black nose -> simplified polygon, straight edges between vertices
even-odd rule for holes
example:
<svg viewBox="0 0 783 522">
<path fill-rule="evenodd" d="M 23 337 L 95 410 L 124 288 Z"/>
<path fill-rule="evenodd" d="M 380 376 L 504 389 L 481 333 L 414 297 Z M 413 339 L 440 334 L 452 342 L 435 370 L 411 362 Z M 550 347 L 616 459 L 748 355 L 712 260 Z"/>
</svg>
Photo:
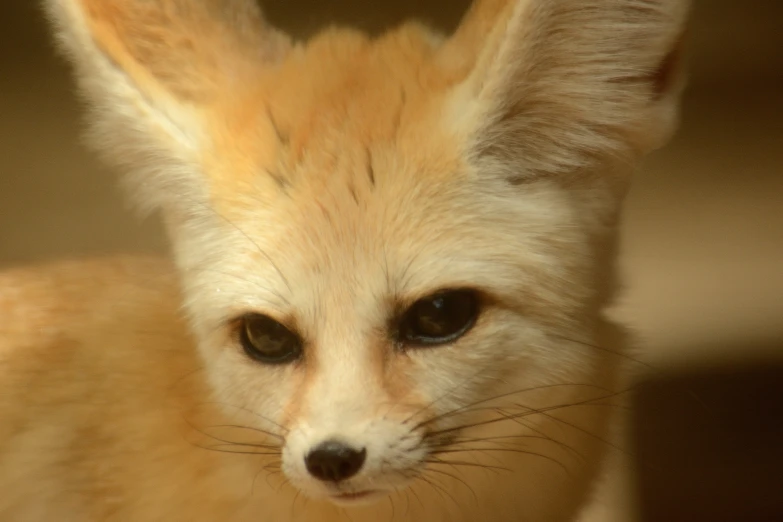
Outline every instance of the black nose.
<svg viewBox="0 0 783 522">
<path fill-rule="evenodd" d="M 305 463 L 310 474 L 319 480 L 337 482 L 348 479 L 358 473 L 366 459 L 366 449 L 357 450 L 337 441 L 328 441 L 321 444 L 311 451 L 305 458 Z"/>
</svg>

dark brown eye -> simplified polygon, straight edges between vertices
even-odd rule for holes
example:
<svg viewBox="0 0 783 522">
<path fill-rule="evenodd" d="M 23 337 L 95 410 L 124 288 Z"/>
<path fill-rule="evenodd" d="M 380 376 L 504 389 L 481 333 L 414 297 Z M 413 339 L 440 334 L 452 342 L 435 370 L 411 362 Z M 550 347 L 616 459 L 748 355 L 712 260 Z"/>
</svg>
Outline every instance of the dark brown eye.
<svg viewBox="0 0 783 522">
<path fill-rule="evenodd" d="M 451 342 L 462 336 L 474 325 L 479 313 L 479 301 L 475 292 L 468 290 L 452 290 L 440 292 L 415 302 L 403 315 L 399 328 L 399 335 L 402 342 L 410 344 L 433 345 Z"/>
<path fill-rule="evenodd" d="M 292 362 L 300 357 L 302 352 L 302 343 L 300 338 L 280 323 L 267 316 L 259 314 L 249 314 L 242 318 L 239 331 L 240 341 L 246 354 L 255 360 L 267 364 L 284 364 Z"/>
</svg>

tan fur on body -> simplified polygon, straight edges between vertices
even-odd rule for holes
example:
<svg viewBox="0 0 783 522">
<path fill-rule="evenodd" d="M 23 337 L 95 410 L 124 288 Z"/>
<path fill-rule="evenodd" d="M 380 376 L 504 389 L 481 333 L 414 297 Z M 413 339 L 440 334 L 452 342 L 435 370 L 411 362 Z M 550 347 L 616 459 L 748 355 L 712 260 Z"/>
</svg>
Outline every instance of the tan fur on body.
<svg viewBox="0 0 783 522">
<path fill-rule="evenodd" d="M 141 208 L 161 210 L 172 241 L 174 262 L 122 258 L 64 263 L 6 272 L 0 284 L 0 521 L 337 521 L 508 521 L 551 522 L 574 520 L 591 493 L 606 452 L 614 394 L 621 389 L 621 336 L 600 315 L 615 291 L 613 266 L 618 213 L 633 163 L 667 140 L 674 127 L 681 82 L 675 55 L 688 5 L 678 0 L 479 0 L 454 35 L 446 39 L 412 23 L 374 40 L 355 32 L 334 28 L 305 43 L 296 43 L 266 24 L 252 0 L 48 0 L 46 4 L 93 111 L 93 137 L 107 157 L 128 170 L 132 194 Z M 483 295 L 480 319 L 464 336 L 445 346 L 402 350 L 388 335 L 395 312 L 440 289 L 472 287 Z M 285 366 L 266 366 L 243 355 L 235 331 L 237 318 L 251 312 L 264 314 L 297 331 L 305 341 L 302 361 Z M 338 484 L 320 483 L 304 470 L 303 457 L 315 444 L 335 435 L 367 449 L 367 462 L 357 476 Z M 334 495 L 369 490 L 382 492 L 374 503 L 332 503 Z M 428 446 L 439 429 L 456 437 L 442 454 Z"/>
</svg>

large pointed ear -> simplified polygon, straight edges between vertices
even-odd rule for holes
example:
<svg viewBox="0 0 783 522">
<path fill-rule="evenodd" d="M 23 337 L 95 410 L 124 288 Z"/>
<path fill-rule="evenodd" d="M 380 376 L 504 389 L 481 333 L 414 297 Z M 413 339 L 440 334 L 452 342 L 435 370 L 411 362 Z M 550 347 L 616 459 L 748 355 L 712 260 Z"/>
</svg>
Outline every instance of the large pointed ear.
<svg viewBox="0 0 783 522">
<path fill-rule="evenodd" d="M 207 143 L 206 123 L 214 110 L 258 76 L 259 70 L 283 59 L 290 44 L 288 38 L 266 25 L 255 0 L 43 0 L 46 10 L 53 22 L 62 47 L 75 66 L 77 79 L 92 109 L 92 124 L 101 149 L 116 162 L 128 163 L 135 168 L 145 161 L 158 170 L 169 161 L 177 164 L 181 173 L 183 164 L 195 164 Z M 140 185 L 154 185 L 154 179 L 142 179 Z M 176 168 L 171 168 L 167 176 L 175 176 Z M 173 179 L 169 177 L 163 183 L 169 184 Z"/>
<path fill-rule="evenodd" d="M 683 84 L 680 50 L 689 1 L 683 0 L 477 0 L 442 52 L 449 63 L 469 69 L 467 79 L 456 90 L 452 113 L 458 127 L 467 137 L 473 157 L 492 161 L 510 181 L 520 183 L 546 175 L 600 168 L 602 163 L 632 161 L 666 142 L 676 125 L 678 100 Z"/>
</svg>

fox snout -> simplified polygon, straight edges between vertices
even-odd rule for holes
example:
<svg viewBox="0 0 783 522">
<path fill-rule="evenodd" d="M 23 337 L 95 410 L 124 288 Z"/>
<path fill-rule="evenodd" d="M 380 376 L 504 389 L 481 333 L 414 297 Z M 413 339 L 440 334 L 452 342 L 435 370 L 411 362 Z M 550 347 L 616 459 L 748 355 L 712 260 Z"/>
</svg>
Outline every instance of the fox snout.
<svg viewBox="0 0 783 522">
<path fill-rule="evenodd" d="M 345 495 L 368 492 L 387 493 L 406 485 L 419 474 L 427 453 L 422 442 L 423 438 L 415 433 L 405 421 L 396 422 L 381 418 L 325 435 L 320 434 L 311 427 L 298 428 L 289 433 L 283 453 L 283 469 L 289 481 L 306 494 L 314 498 L 329 498 L 338 500 Z"/>
<path fill-rule="evenodd" d="M 359 373 L 360 360 L 345 358 L 346 368 L 336 359 L 330 367 L 322 367 L 309 385 L 310 389 L 301 396 L 301 406 L 293 411 L 283 450 L 283 469 L 288 481 L 313 498 L 336 497 L 368 491 L 387 492 L 405 485 L 418 473 L 426 454 L 422 436 L 416 426 L 417 412 L 423 411 L 421 401 L 414 401 L 412 396 L 396 396 L 389 393 L 380 376 L 374 382 L 366 377 L 373 374 L 367 366 Z M 355 374 L 348 367 L 353 367 Z"/>
</svg>

